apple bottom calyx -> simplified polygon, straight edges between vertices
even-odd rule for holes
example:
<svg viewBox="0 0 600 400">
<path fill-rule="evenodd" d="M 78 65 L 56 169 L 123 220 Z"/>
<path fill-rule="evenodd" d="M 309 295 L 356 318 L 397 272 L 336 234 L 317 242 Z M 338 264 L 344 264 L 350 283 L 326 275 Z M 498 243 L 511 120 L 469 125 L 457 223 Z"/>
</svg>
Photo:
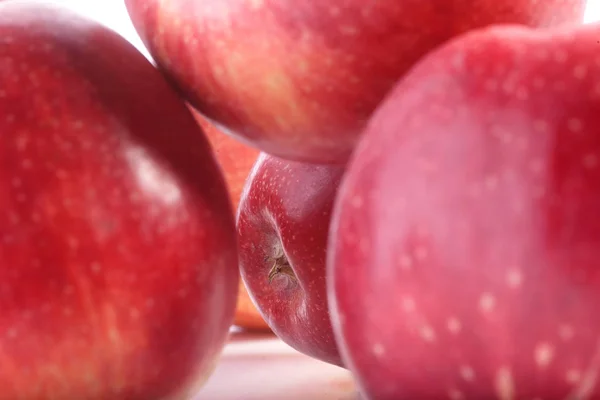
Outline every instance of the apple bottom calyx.
<svg viewBox="0 0 600 400">
<path fill-rule="evenodd" d="M 293 282 L 297 282 L 297 278 L 286 257 L 283 253 L 275 257 L 274 263 L 272 267 L 269 272 L 268 277 L 269 285 L 277 275 L 287 275 Z"/>
</svg>

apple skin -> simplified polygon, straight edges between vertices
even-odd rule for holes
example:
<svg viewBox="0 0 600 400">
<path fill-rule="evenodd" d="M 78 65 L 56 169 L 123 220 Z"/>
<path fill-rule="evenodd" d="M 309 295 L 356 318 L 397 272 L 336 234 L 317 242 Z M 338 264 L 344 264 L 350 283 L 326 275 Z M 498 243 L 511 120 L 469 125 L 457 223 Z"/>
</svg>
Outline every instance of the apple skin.
<svg viewBox="0 0 600 400">
<path fill-rule="evenodd" d="M 58 6 L 36 1 L 7 2 L 0 5 L 0 260 L 0 397 L 13 400 L 47 399 L 138 400 L 189 398 L 212 371 L 227 337 L 233 317 L 238 279 L 234 216 L 222 175 L 207 141 L 187 107 L 159 73 L 137 50 L 113 31 Z"/>
<path fill-rule="evenodd" d="M 190 107 L 197 121 L 203 129 L 209 141 L 224 174 L 234 208 L 237 209 L 243 188 L 250 171 L 260 152 L 225 134 L 212 123 Z M 234 320 L 234 325 L 248 330 L 259 331 L 271 331 L 253 303 L 241 278 L 238 287 L 238 295 Z"/>
<path fill-rule="evenodd" d="M 338 195 L 332 220 L 328 264 L 328 280 L 332 321 L 342 356 L 368 399 L 600 399 L 600 313 L 600 66 L 598 55 L 599 25 L 542 32 L 511 26 L 501 26 L 464 35 L 427 56 L 398 84 L 373 117 L 351 161 Z"/>
<path fill-rule="evenodd" d="M 295 0 L 125 0 L 134 25 L 157 64 L 192 105 L 233 134 L 263 151 L 287 159 L 317 162 L 346 162 L 368 118 L 393 85 L 418 59 L 437 46 L 456 35 L 471 29 L 502 22 L 541 27 L 580 22 L 585 8 L 585 0 L 428 0 L 383 0 L 372 2 L 349 0 L 299 2 Z"/>
<path fill-rule="evenodd" d="M 255 304 L 275 334 L 289 345 L 301 352 L 317 359 L 342 366 L 333 334 L 328 311 L 325 277 L 326 246 L 333 201 L 344 170 L 344 166 L 310 164 L 285 160 L 262 153 L 256 163 L 246 184 L 238 210 L 237 221 L 239 260 L 241 276 Z M 282 271 L 274 274 L 276 264 Z"/>
<path fill-rule="evenodd" d="M 223 172 L 225 178 L 234 210 L 237 209 L 244 186 L 249 173 L 256 161 L 260 152 L 254 148 L 246 145 L 221 131 L 217 126 L 190 107 L 195 119 L 202 128 L 209 142 L 217 160 Z"/>
</svg>

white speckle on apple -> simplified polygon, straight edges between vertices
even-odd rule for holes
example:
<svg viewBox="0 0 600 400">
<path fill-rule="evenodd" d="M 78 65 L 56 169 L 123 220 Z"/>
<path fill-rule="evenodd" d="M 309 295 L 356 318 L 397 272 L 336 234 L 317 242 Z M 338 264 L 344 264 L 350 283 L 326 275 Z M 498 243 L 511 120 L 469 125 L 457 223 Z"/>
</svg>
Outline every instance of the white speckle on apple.
<svg viewBox="0 0 600 400">
<path fill-rule="evenodd" d="M 418 162 L 419 163 L 419 167 L 424 171 L 430 173 L 434 173 L 438 171 L 438 168 L 436 164 L 429 158 L 421 157 Z"/>
<path fill-rule="evenodd" d="M 405 254 L 400 254 L 398 262 L 399 267 L 404 270 L 409 270 L 411 269 L 413 264 L 412 259 L 409 255 Z"/>
<path fill-rule="evenodd" d="M 567 86 L 565 82 L 561 80 L 558 80 L 553 82 L 552 87 L 554 91 L 560 93 L 560 92 L 564 92 L 566 90 Z"/>
<path fill-rule="evenodd" d="M 450 317 L 447 322 L 447 327 L 451 334 L 457 334 L 461 332 L 462 326 L 461 321 L 454 317 Z"/>
<path fill-rule="evenodd" d="M 523 277 L 521 271 L 517 268 L 510 268 L 507 273 L 507 283 L 509 287 L 513 288 L 517 288 L 521 286 L 523 281 Z"/>
<path fill-rule="evenodd" d="M 188 293 L 187 289 L 183 288 L 182 288 L 178 290 L 177 294 L 179 298 L 183 298 L 182 299 L 187 297 Z"/>
<path fill-rule="evenodd" d="M 13 114 L 6 114 L 5 119 L 6 122 L 9 123 L 9 124 L 14 122 L 15 120 L 15 115 Z"/>
<path fill-rule="evenodd" d="M 427 342 L 431 342 L 435 341 L 436 337 L 436 336 L 435 332 L 432 327 L 426 325 L 421 328 L 420 333 L 421 337 Z"/>
<path fill-rule="evenodd" d="M 509 144 L 513 142 L 514 138 L 513 134 L 511 133 L 507 130 L 501 127 L 497 126 L 492 126 L 490 130 L 490 134 L 494 137 L 498 139 L 504 144 Z"/>
<path fill-rule="evenodd" d="M 139 310 L 135 307 L 132 307 L 130 310 L 130 314 L 131 318 L 135 320 L 139 319 L 139 318 L 141 314 Z"/>
<path fill-rule="evenodd" d="M 340 8 L 335 6 L 333 6 L 329 8 L 329 11 L 330 15 L 335 17 L 339 15 L 340 13 Z"/>
<path fill-rule="evenodd" d="M 90 265 L 90 269 L 94 274 L 98 274 L 101 270 L 102 269 L 102 265 L 97 261 L 93 261 Z"/>
<path fill-rule="evenodd" d="M 554 61 L 555 61 L 558 63 L 565 63 L 567 60 L 568 59 L 567 52 L 562 49 L 558 49 L 554 51 L 553 56 Z"/>
<path fill-rule="evenodd" d="M 493 309 L 496 303 L 495 297 L 490 293 L 485 292 L 481 296 L 479 302 L 480 309 L 485 313 L 490 313 Z"/>
<path fill-rule="evenodd" d="M 554 349 L 552 345 L 548 343 L 543 342 L 539 343 L 535 346 L 534 354 L 534 358 L 536 363 L 538 367 L 543 368 L 547 367 L 551 362 L 554 356 Z"/>
<path fill-rule="evenodd" d="M 25 158 L 21 160 L 21 168 L 25 170 L 31 169 L 33 165 L 31 159 Z"/>
<path fill-rule="evenodd" d="M 11 181 L 12 186 L 16 188 L 18 188 L 22 186 L 22 180 L 20 178 L 16 177 L 14 177 Z"/>
<path fill-rule="evenodd" d="M 149 309 L 153 308 L 155 304 L 155 300 L 151 298 L 147 298 L 149 299 L 146 299 L 145 304 L 146 308 Z"/>
<path fill-rule="evenodd" d="M 359 249 L 359 250 L 362 254 L 366 255 L 370 253 L 371 246 L 369 241 L 367 238 L 363 237 L 361 237 L 358 243 Z"/>
<path fill-rule="evenodd" d="M 18 193 L 16 196 L 16 198 L 17 202 L 22 203 L 24 203 L 26 201 L 27 197 L 24 193 Z"/>
<path fill-rule="evenodd" d="M 415 307 L 415 302 L 413 298 L 409 296 L 404 296 L 402 300 L 402 306 L 405 312 L 410 312 L 414 311 Z"/>
<path fill-rule="evenodd" d="M 452 400 L 460 400 L 464 399 L 464 396 L 462 392 L 456 389 L 450 389 L 448 392 L 448 397 Z"/>
<path fill-rule="evenodd" d="M 417 261 L 423 261 L 427 258 L 428 254 L 428 251 L 426 247 L 421 245 L 415 248 L 415 257 Z"/>
<path fill-rule="evenodd" d="M 6 337 L 9 339 L 13 339 L 17 338 L 18 334 L 18 332 L 16 328 L 9 328 L 6 333 Z"/>
<path fill-rule="evenodd" d="M 541 76 L 537 76 L 533 78 L 533 87 L 536 89 L 543 89 L 546 85 L 546 81 Z"/>
<path fill-rule="evenodd" d="M 544 171 L 544 163 L 542 159 L 537 158 L 532 160 L 531 161 L 529 165 L 530 171 L 535 174 L 538 174 Z"/>
<path fill-rule="evenodd" d="M 69 247 L 71 250 L 75 250 L 78 249 L 79 245 L 79 243 L 78 239 L 73 236 L 69 236 L 67 239 L 67 243 Z"/>
<path fill-rule="evenodd" d="M 488 79 L 484 84 L 485 90 L 486 90 L 493 93 L 497 91 L 499 85 L 497 80 L 495 79 Z"/>
<path fill-rule="evenodd" d="M 587 75 L 587 68 L 585 65 L 579 64 L 578 66 L 577 64 L 573 70 L 573 75 L 575 78 L 580 80 L 585 78 Z"/>
<path fill-rule="evenodd" d="M 472 367 L 471 367 L 467 365 L 464 365 L 459 368 L 459 373 L 462 378 L 466 381 L 470 382 L 474 380 L 475 378 L 475 373 Z"/>
<path fill-rule="evenodd" d="M 375 343 L 372 348 L 372 352 L 374 356 L 378 358 L 384 355 L 385 351 L 385 350 L 384 346 L 380 343 Z"/>
<path fill-rule="evenodd" d="M 583 123 L 580 119 L 576 118 L 570 118 L 567 122 L 567 127 L 570 132 L 574 133 L 578 133 L 582 131 L 583 127 Z"/>
<path fill-rule="evenodd" d="M 600 339 L 596 345 L 592 358 L 587 368 L 583 371 L 579 380 L 571 393 L 566 397 L 569 399 L 590 399 L 596 387 L 599 375 L 600 375 Z"/>
<path fill-rule="evenodd" d="M 67 296 L 69 296 L 73 294 L 74 292 L 74 287 L 71 285 L 66 285 L 63 290 L 63 294 Z"/>
<path fill-rule="evenodd" d="M 356 36 L 359 32 L 358 28 L 356 26 L 348 25 L 343 25 L 339 27 L 339 32 L 344 35 L 349 36 Z"/>
<path fill-rule="evenodd" d="M 21 219 L 18 213 L 14 212 L 9 212 L 8 216 L 11 224 L 14 226 L 20 225 L 21 221 Z"/>
<path fill-rule="evenodd" d="M 250 4 L 252 9 L 254 10 L 258 10 L 262 8 L 264 5 L 264 0 L 250 0 Z"/>
<path fill-rule="evenodd" d="M 356 209 L 360 209 L 363 205 L 364 204 L 362 196 L 355 194 L 351 199 L 350 204 Z"/>
<path fill-rule="evenodd" d="M 69 307 L 65 307 L 64 309 L 63 307 L 63 313 L 65 316 L 69 316 L 73 314 L 73 310 Z"/>
<path fill-rule="evenodd" d="M 465 57 L 464 53 L 460 52 L 456 52 L 458 53 L 454 54 L 450 62 L 451 62 L 452 67 L 459 71 L 463 69 L 464 69 L 464 62 Z"/>
<path fill-rule="evenodd" d="M 581 373 L 579 370 L 575 369 L 568 369 L 565 375 L 565 379 L 568 383 L 575 384 L 579 382 L 581 378 Z"/>
<path fill-rule="evenodd" d="M 496 176 L 492 175 L 486 177 L 484 183 L 486 188 L 490 191 L 496 190 L 498 182 L 498 178 Z"/>
<path fill-rule="evenodd" d="M 573 327 L 567 324 L 564 324 L 559 327 L 558 333 L 560 338 L 565 341 L 568 341 L 572 339 L 575 333 Z"/>
<path fill-rule="evenodd" d="M 506 367 L 502 367 L 496 372 L 494 381 L 494 385 L 496 392 L 497 398 L 500 400 L 514 400 L 515 394 L 515 386 L 513 377 L 510 368 Z"/>
<path fill-rule="evenodd" d="M 544 185 L 536 185 L 532 190 L 532 196 L 537 199 L 542 198 L 546 193 L 546 189 Z"/>
<path fill-rule="evenodd" d="M 73 120 L 72 126 L 74 129 L 79 130 L 83 129 L 85 125 L 83 121 L 78 119 L 74 121 Z"/>
<path fill-rule="evenodd" d="M 597 167 L 598 165 L 598 158 L 596 154 L 591 153 L 586 155 L 585 155 L 583 159 L 583 164 L 585 168 L 589 169 L 593 169 Z"/>
</svg>

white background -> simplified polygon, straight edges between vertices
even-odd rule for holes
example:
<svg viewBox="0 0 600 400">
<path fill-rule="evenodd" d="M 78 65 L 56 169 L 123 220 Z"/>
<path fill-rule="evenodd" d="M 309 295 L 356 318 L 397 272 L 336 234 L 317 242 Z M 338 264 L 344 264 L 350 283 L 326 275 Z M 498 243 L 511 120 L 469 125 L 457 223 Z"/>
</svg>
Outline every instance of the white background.
<svg viewBox="0 0 600 400">
<path fill-rule="evenodd" d="M 67 5 L 71 8 L 83 14 L 91 17 L 118 32 L 148 56 L 148 54 L 136 33 L 131 23 L 124 5 L 124 0 L 53 0 Z M 600 0 L 588 0 L 588 3 L 585 18 L 586 22 L 600 21 Z"/>
</svg>

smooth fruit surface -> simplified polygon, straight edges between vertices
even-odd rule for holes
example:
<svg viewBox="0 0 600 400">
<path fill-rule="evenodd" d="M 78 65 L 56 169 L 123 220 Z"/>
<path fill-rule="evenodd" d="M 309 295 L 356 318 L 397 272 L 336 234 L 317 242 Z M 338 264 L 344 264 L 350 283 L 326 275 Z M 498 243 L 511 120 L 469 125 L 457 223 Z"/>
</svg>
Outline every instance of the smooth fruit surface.
<svg viewBox="0 0 600 400">
<path fill-rule="evenodd" d="M 188 398 L 212 370 L 226 338 L 233 317 L 238 279 L 234 223 L 224 181 L 205 137 L 184 104 L 152 65 L 120 36 L 98 24 L 57 6 L 37 1 L 0 3 L 0 398 L 13 400 L 48 399 L 112 399 L 137 400 Z"/>
<path fill-rule="evenodd" d="M 263 151 L 287 159 L 318 162 L 346 161 L 370 115 L 393 85 L 421 57 L 445 41 L 468 30 L 497 23 L 515 23 L 539 27 L 581 22 L 586 0 L 382 0 L 376 1 L 352 0 L 308 1 L 280 0 L 125 0 L 135 27 L 158 65 L 192 105 L 235 135 Z"/>
<path fill-rule="evenodd" d="M 340 190 L 331 229 L 328 277 L 332 320 L 342 355 L 368 399 L 591 399 L 600 398 L 600 313 L 600 59 L 598 55 L 599 24 L 544 33 L 517 27 L 498 27 L 469 34 L 430 54 L 400 83 L 374 116 L 352 161 Z"/>
<path fill-rule="evenodd" d="M 308 164 L 283 160 L 262 153 L 255 165 L 243 193 L 238 212 L 237 223 L 240 266 L 242 277 L 257 307 L 273 331 L 287 344 L 308 355 L 337 365 L 341 364 L 334 339 L 328 312 L 325 277 L 326 244 L 333 202 L 344 168 L 340 166 Z"/>
</svg>

